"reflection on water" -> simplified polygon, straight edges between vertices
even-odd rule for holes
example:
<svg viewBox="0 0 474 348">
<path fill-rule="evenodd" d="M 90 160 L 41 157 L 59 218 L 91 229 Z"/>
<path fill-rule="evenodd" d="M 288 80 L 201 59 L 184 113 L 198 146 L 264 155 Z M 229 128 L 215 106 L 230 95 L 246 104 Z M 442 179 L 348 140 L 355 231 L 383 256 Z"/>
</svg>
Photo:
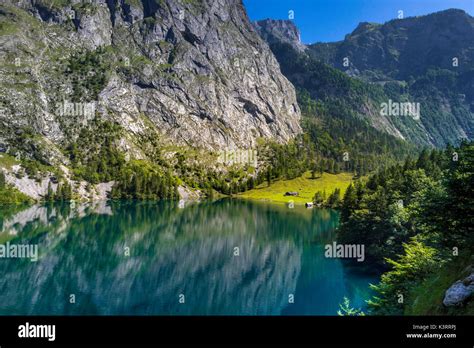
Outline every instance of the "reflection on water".
<svg viewBox="0 0 474 348">
<path fill-rule="evenodd" d="M 50 314 L 79 315 L 171 315 L 175 314 L 194 315 L 335 315 L 343 296 L 348 296 L 354 306 L 362 307 L 368 295 L 368 283 L 376 280 L 354 274 L 344 268 L 340 260 L 324 258 L 324 244 L 332 242 L 338 221 L 338 214 L 331 210 L 306 210 L 302 208 L 289 209 L 283 206 L 234 200 L 223 200 L 190 205 L 181 210 L 175 202 L 130 202 L 114 203 L 37 205 L 18 211 L 0 207 L 0 242 L 39 244 L 39 262 L 22 259 L 0 259 L 0 315 L 46 315 Z M 71 294 L 75 294 L 75 303 L 70 303 Z M 294 295 L 294 303 L 289 303 L 289 295 Z"/>
</svg>

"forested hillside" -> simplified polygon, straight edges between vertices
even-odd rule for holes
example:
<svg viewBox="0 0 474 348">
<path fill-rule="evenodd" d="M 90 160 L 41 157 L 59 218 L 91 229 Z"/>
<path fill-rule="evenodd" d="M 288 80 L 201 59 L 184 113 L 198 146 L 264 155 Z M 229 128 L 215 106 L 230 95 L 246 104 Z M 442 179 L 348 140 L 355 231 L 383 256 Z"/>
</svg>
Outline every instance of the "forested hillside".
<svg viewBox="0 0 474 348">
<path fill-rule="evenodd" d="M 459 148 L 447 147 L 444 151 L 440 150 L 423 151 L 417 159 L 407 159 L 404 163 L 381 170 L 347 189 L 341 204 L 341 225 L 338 231 L 338 242 L 350 244 L 365 244 L 366 260 L 370 267 L 369 271 L 384 271 L 380 284 L 374 286 L 377 295 L 369 302 L 372 314 L 413 314 L 474 313 L 472 300 L 466 308 L 460 303 L 455 306 L 443 306 L 443 299 L 449 286 L 456 281 L 471 276 L 473 260 L 474 232 L 474 143 L 463 142 Z"/>
<path fill-rule="evenodd" d="M 272 40 L 268 43 L 280 64 L 282 72 L 296 87 L 298 100 L 302 113 L 302 126 L 305 132 L 305 137 L 312 143 L 317 168 L 322 166 L 326 170 L 333 168 L 337 171 L 341 169 L 352 171 L 363 175 L 378 167 L 404 158 L 409 154 L 414 154 L 415 147 L 390 133 L 398 133 L 397 129 L 385 119 L 374 114 L 378 102 L 382 102 L 387 97 L 382 88 L 349 77 L 345 74 L 299 51 L 287 42 L 276 41 Z M 329 161 L 329 165 L 321 165 L 318 158 L 324 158 Z"/>
<path fill-rule="evenodd" d="M 387 97 L 395 101 L 408 101 L 420 103 L 420 122 L 396 125 L 405 137 L 414 143 L 442 147 L 449 143 L 458 145 L 461 139 L 473 140 L 474 133 L 474 18 L 464 11 L 455 8 L 422 16 L 395 19 L 383 24 L 361 22 L 356 29 L 341 41 L 332 43 L 320 43 L 309 45 L 306 52 L 315 59 L 336 68 L 361 81 L 368 82 L 381 87 Z"/>
</svg>

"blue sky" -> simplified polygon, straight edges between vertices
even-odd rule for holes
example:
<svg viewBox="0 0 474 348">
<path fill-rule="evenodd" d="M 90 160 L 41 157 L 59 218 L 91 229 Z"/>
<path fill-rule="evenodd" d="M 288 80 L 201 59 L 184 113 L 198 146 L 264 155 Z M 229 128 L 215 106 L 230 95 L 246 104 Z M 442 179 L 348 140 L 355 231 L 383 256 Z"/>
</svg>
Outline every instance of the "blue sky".
<svg viewBox="0 0 474 348">
<path fill-rule="evenodd" d="M 251 20 L 256 20 L 268 18 L 279 19 L 288 19 L 289 10 L 294 11 L 294 21 L 301 31 L 301 39 L 305 43 L 341 41 L 345 35 L 353 31 L 360 21 L 383 23 L 392 19 L 397 18 L 399 9 L 403 11 L 405 17 L 423 15 L 450 8 L 463 9 L 474 17 L 474 0 L 243 0 L 249 16 Z"/>
</svg>

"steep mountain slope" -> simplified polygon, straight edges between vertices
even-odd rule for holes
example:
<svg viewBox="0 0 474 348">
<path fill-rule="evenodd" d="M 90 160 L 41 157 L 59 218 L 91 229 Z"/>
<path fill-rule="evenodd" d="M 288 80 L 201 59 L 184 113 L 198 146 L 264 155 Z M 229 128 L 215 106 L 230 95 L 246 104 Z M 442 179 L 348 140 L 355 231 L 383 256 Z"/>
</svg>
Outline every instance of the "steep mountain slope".
<svg viewBox="0 0 474 348">
<path fill-rule="evenodd" d="M 301 91 L 300 95 L 307 93 L 312 99 L 324 104 L 330 109 L 329 118 L 341 119 L 345 122 L 352 123 L 356 122 L 362 125 L 369 125 L 380 131 L 402 139 L 411 139 L 408 132 L 401 132 L 408 123 L 411 129 L 417 129 L 417 124 L 412 118 L 392 118 L 380 115 L 380 103 L 388 99 L 383 89 L 379 86 L 373 85 L 354 79 L 313 57 L 308 50 L 303 51 L 295 49 L 295 43 L 290 43 L 286 40 L 279 40 L 284 36 L 286 31 L 276 34 L 279 28 L 286 27 L 293 27 L 295 31 L 299 31 L 291 21 L 285 21 L 281 24 L 273 26 L 274 21 L 260 21 L 256 26 L 261 36 L 267 39 L 270 47 L 280 63 L 282 71 L 295 86 Z M 321 113 L 317 117 L 325 117 Z M 265 26 L 262 22 L 266 22 Z"/>
<path fill-rule="evenodd" d="M 282 21 L 264 20 L 254 24 L 261 36 L 267 40 L 281 67 L 282 71 L 297 88 L 298 101 L 302 111 L 302 123 L 305 133 L 305 138 L 314 152 L 312 170 L 325 170 L 329 172 L 352 171 L 363 175 L 379 166 L 385 165 L 391 161 L 403 158 L 414 151 L 413 147 L 407 142 L 401 140 L 402 136 L 397 127 L 397 120 L 378 116 L 377 103 L 385 97 L 383 91 L 378 87 L 350 78 L 343 73 L 313 58 L 304 50 L 300 50 L 299 31 L 291 21 Z"/>
<path fill-rule="evenodd" d="M 302 44 L 301 42 L 299 29 L 289 20 L 279 20 L 267 19 L 265 20 L 257 21 L 253 23 L 256 29 L 259 33 L 262 38 L 269 44 L 273 44 L 281 42 L 290 44 L 292 47 L 301 52 L 305 51 L 307 49 L 306 45 Z"/>
<path fill-rule="evenodd" d="M 9 0 L 0 2 L 0 175 L 7 184 L 36 199 L 112 198 L 155 199 L 197 196 L 187 190 L 191 187 L 212 194 L 212 189 L 229 193 L 251 176 L 254 180 L 260 171 L 244 162 L 238 174 L 232 173 L 217 159 L 220 152 L 255 148 L 260 141 L 284 144 L 301 133 L 300 114 L 293 85 L 281 74 L 279 65 L 267 45 L 257 34 L 248 19 L 241 0 Z"/>
<path fill-rule="evenodd" d="M 420 126 L 423 134 L 416 134 L 410 139 L 418 143 L 441 146 L 447 142 L 458 143 L 460 139 L 472 139 L 474 134 L 474 18 L 461 10 L 451 9 L 424 16 L 393 20 L 384 24 L 362 23 L 341 42 L 309 45 L 307 52 L 314 58 L 345 72 L 349 75 L 370 82 L 375 82 L 382 85 L 388 97 L 395 101 L 402 99 L 415 103 L 420 103 Z"/>
<path fill-rule="evenodd" d="M 261 21 L 255 25 L 263 37 L 267 39 L 285 74 L 297 87 L 304 88 L 317 100 L 342 102 L 352 109 L 358 117 L 364 119 L 378 129 L 420 145 L 441 146 L 448 142 L 459 143 L 460 139 L 472 139 L 474 135 L 474 19 L 461 10 L 449 10 L 426 16 L 391 21 L 383 25 L 362 23 L 343 41 L 334 43 L 309 45 L 306 50 L 297 50 L 294 43 L 288 44 L 292 38 L 287 35 L 288 29 L 277 32 L 281 27 L 295 26 L 288 20 L 283 24 L 273 25 L 273 21 Z M 409 103 L 419 108 L 419 117 L 383 113 L 383 105 Z M 287 40 L 279 39 L 286 34 Z M 330 67 L 342 70 L 344 74 Z"/>
<path fill-rule="evenodd" d="M 136 139 L 152 128 L 174 144 L 188 145 L 210 149 L 229 147 L 252 147 L 258 137 L 270 138 L 284 143 L 300 132 L 298 108 L 293 87 L 280 73 L 278 64 L 265 43 L 256 34 L 248 20 L 241 0 L 120 0 L 68 1 L 44 0 L 2 1 L 0 9 L 1 113 L 2 126 L 0 142 L 9 145 L 11 135 L 23 127 L 31 127 L 34 134 L 45 136 L 45 141 L 61 144 L 75 138 L 80 130 L 96 113 L 82 110 L 92 103 L 100 117 L 117 123 L 127 131 L 128 137 L 123 139 L 122 148 L 136 148 Z M 65 102 L 85 104 L 71 106 Z"/>
<path fill-rule="evenodd" d="M 474 19 L 462 10 L 452 9 L 427 15 L 402 19 L 395 19 L 383 24 L 370 23 L 364 22 L 359 24 L 353 32 L 347 35 L 343 41 L 325 44 L 319 43 L 308 46 L 310 51 L 318 58 L 330 65 L 345 71 L 349 70 L 356 74 L 375 81 L 380 80 L 408 80 L 411 76 L 416 77 L 424 74 L 431 68 L 439 68 L 462 72 L 470 71 L 474 65 Z M 458 69 L 453 69 L 453 58 L 457 58 L 459 63 Z M 343 64 L 346 56 L 349 60 L 349 68 Z"/>
</svg>

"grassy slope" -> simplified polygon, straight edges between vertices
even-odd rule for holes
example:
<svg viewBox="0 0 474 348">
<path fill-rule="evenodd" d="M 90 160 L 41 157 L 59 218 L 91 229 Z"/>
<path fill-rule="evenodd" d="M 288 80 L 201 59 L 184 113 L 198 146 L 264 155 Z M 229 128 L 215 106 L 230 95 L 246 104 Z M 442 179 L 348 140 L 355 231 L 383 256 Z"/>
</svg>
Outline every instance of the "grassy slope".
<svg viewBox="0 0 474 348">
<path fill-rule="evenodd" d="M 32 199 L 16 189 L 10 186 L 0 188 L 0 205 L 7 204 L 20 204 L 32 202 Z"/>
<path fill-rule="evenodd" d="M 317 191 L 326 191 L 327 196 L 333 192 L 335 188 L 341 188 L 341 198 L 352 179 L 353 175 L 349 173 L 334 174 L 324 173 L 321 178 L 311 179 L 311 172 L 307 172 L 301 177 L 290 180 L 283 180 L 272 183 L 270 187 L 265 183 L 254 189 L 238 195 L 239 197 L 256 200 L 263 200 L 282 203 L 287 203 L 291 200 L 293 200 L 295 204 L 303 204 L 307 202 L 311 202 L 314 196 Z M 296 197 L 284 196 L 286 191 L 294 191 L 299 192 L 299 196 Z"/>
<path fill-rule="evenodd" d="M 1 154 L 0 155 L 0 168 L 11 169 L 12 167 L 12 166 L 20 164 L 20 162 L 15 160 L 15 158 L 7 154 L 3 153 Z"/>
</svg>

